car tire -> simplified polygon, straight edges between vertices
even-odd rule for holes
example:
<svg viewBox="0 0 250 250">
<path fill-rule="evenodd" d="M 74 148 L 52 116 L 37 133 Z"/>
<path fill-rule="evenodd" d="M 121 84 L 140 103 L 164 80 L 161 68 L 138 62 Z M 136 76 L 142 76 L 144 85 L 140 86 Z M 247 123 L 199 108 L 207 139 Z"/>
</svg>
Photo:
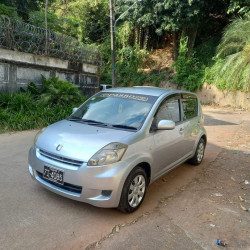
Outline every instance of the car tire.
<svg viewBox="0 0 250 250">
<path fill-rule="evenodd" d="M 195 165 L 199 165 L 202 161 L 204 157 L 204 155 L 206 144 L 204 139 L 202 137 L 198 143 L 194 156 L 190 159 L 188 161 L 190 164 Z"/>
<path fill-rule="evenodd" d="M 146 193 L 147 185 L 147 176 L 144 169 L 139 166 L 138 166 L 132 170 L 128 176 L 124 184 L 118 208 L 121 211 L 125 213 L 131 213 L 138 209 L 139 207 L 142 203 L 144 199 Z"/>
</svg>

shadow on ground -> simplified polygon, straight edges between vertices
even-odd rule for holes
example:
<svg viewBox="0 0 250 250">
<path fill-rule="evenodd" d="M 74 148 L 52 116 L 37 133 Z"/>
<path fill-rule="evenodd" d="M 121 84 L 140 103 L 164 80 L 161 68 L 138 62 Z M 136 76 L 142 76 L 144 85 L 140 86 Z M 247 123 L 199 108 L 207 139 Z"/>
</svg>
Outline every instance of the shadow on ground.
<svg viewBox="0 0 250 250">
<path fill-rule="evenodd" d="M 213 117 L 208 115 L 204 115 L 204 122 L 205 126 L 218 126 L 233 125 L 240 125 L 236 123 L 235 123 L 222 120 L 213 118 Z"/>
</svg>

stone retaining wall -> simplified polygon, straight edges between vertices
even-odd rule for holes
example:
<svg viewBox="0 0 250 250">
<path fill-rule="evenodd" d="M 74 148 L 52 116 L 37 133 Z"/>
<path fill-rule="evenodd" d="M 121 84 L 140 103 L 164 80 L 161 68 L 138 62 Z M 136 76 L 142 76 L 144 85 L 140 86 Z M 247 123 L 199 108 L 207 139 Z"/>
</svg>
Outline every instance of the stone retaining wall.
<svg viewBox="0 0 250 250">
<path fill-rule="evenodd" d="M 203 104 L 216 104 L 222 106 L 230 106 L 230 107 L 243 109 L 250 110 L 250 92 L 246 92 L 236 91 L 237 92 L 223 91 L 219 90 L 215 85 L 211 84 L 204 83 L 202 88 L 201 90 L 196 92 L 198 96 Z M 167 82 L 161 82 L 160 87 L 171 89 L 181 89 L 178 85 Z"/>
<path fill-rule="evenodd" d="M 41 56 L 22 52 L 3 49 L 0 49 L 0 90 L 17 92 L 21 87 L 25 89 L 30 82 L 34 82 L 38 87 L 41 87 L 42 83 L 41 75 L 43 75 L 47 78 L 52 77 L 57 77 L 62 80 L 66 80 L 75 84 L 79 86 L 82 90 L 84 94 L 92 95 L 99 90 L 99 66 L 91 64 L 83 63 L 74 63 L 69 61 L 45 56 Z"/>
</svg>

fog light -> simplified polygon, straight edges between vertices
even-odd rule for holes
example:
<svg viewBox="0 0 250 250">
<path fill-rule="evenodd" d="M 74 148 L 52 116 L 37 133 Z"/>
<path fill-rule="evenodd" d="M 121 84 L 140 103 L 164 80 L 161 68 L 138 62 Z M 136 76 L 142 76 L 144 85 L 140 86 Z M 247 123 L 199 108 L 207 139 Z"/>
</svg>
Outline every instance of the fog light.
<svg viewBox="0 0 250 250">
<path fill-rule="evenodd" d="M 101 192 L 102 196 L 110 197 L 112 193 L 112 190 L 102 190 L 102 194 Z"/>
</svg>

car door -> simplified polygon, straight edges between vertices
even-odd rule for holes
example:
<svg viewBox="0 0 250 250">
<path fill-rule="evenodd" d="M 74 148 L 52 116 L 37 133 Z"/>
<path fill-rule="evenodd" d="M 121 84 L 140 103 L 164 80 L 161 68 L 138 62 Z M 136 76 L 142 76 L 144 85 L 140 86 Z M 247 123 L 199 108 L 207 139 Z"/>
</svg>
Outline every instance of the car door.
<svg viewBox="0 0 250 250">
<path fill-rule="evenodd" d="M 158 122 L 161 120 L 171 120 L 175 122 L 175 128 L 172 130 L 159 130 L 153 129 L 154 145 L 154 152 L 155 178 L 156 178 L 175 166 L 180 162 L 181 162 L 187 153 L 187 149 L 185 147 L 184 136 L 183 125 L 181 117 L 181 95 L 172 95 L 165 99 L 160 105 L 155 115 L 153 123 L 153 128 L 157 126 Z"/>
</svg>

